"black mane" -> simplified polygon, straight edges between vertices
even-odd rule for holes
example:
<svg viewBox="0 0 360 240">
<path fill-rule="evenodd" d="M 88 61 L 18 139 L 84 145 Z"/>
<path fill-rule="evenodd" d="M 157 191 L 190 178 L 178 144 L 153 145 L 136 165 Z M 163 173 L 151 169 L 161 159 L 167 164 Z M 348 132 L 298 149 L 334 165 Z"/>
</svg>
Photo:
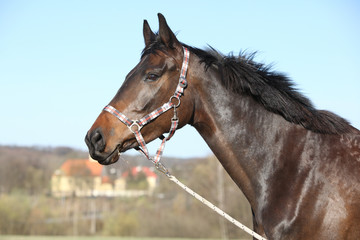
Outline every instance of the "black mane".
<svg viewBox="0 0 360 240">
<path fill-rule="evenodd" d="M 186 47 L 193 53 L 199 57 L 206 70 L 212 66 L 216 66 L 219 70 L 221 75 L 221 82 L 225 88 L 238 94 L 248 94 L 261 104 L 269 111 L 280 115 L 290 122 L 301 125 L 307 129 L 315 132 L 327 134 L 342 134 L 352 132 L 354 128 L 344 119 L 329 111 L 319 110 L 315 109 L 310 100 L 304 96 L 295 88 L 291 80 L 284 74 L 271 70 L 271 67 L 254 61 L 255 53 L 249 54 L 241 53 L 237 56 L 230 55 L 226 56 L 211 48 L 207 51 L 182 44 Z M 159 51 L 166 49 L 159 39 L 147 48 L 143 50 L 142 56 Z"/>
</svg>

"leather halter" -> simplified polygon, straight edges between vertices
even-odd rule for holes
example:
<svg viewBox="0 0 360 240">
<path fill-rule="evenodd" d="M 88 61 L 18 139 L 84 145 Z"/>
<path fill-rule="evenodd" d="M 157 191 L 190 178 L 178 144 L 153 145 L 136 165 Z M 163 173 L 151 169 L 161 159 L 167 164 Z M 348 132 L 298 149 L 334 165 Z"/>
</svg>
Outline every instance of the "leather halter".
<svg viewBox="0 0 360 240">
<path fill-rule="evenodd" d="M 108 104 L 103 110 L 108 112 L 118 118 L 121 122 L 125 124 L 134 135 L 139 145 L 139 150 L 144 154 L 147 159 L 152 161 L 159 170 L 167 169 L 159 162 L 163 153 L 166 141 L 170 140 L 174 134 L 178 126 L 179 121 L 176 110 L 180 104 L 180 97 L 184 94 L 184 90 L 187 86 L 186 74 L 188 68 L 190 52 L 186 47 L 183 47 L 184 53 L 183 62 L 178 84 L 174 94 L 170 97 L 169 101 L 164 104 L 160 107 L 138 120 L 131 120 L 124 114 Z M 174 111 L 174 115 L 171 121 L 171 126 L 167 137 L 161 136 L 160 138 L 162 142 L 156 153 L 155 157 L 151 157 L 147 148 L 146 143 L 140 131 L 142 127 L 149 123 L 153 120 L 161 115 L 171 109 L 172 107 Z"/>
</svg>

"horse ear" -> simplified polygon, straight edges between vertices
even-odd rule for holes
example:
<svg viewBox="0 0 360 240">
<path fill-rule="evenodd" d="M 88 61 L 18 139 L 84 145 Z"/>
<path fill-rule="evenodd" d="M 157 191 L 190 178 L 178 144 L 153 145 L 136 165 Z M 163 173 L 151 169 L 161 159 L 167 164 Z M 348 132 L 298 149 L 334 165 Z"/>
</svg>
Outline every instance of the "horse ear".
<svg viewBox="0 0 360 240">
<path fill-rule="evenodd" d="M 164 16 L 160 13 L 158 13 L 159 23 L 159 35 L 161 40 L 167 47 L 174 48 L 181 47 L 181 45 L 179 41 L 177 39 L 175 35 L 172 31 L 167 24 L 167 23 Z"/>
<path fill-rule="evenodd" d="M 150 44 L 156 40 L 156 36 L 155 35 L 152 31 L 147 21 L 148 20 L 144 20 L 143 29 L 143 33 L 145 45 L 146 46 L 150 45 Z"/>
</svg>

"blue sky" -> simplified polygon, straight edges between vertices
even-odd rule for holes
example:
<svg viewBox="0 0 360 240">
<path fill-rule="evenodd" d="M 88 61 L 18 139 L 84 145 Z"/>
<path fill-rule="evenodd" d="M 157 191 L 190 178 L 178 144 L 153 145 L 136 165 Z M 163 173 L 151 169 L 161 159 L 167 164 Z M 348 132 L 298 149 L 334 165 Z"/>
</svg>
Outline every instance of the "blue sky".
<svg viewBox="0 0 360 240">
<path fill-rule="evenodd" d="M 1 145 L 50 146 L 68 146 L 85 150 L 84 136 L 102 109 L 112 98 L 122 83 L 127 73 L 138 63 L 143 46 L 142 29 L 143 19 L 147 19 L 154 31 L 158 29 L 157 12 L 163 13 L 173 31 L 177 33 L 179 40 L 193 46 L 203 48 L 208 44 L 226 54 L 232 52 L 236 54 L 241 50 L 258 51 L 256 61 L 274 64 L 274 69 L 288 74 L 303 93 L 311 99 L 317 108 L 330 110 L 349 120 L 356 127 L 360 129 L 360 4 L 357 0 L 329 1 L 183 1 L 176 4 L 170 1 L 36 1 L 0 0 L 0 110 Z M 175 137 L 168 143 L 164 154 L 169 156 L 190 157 L 205 156 L 212 153 L 195 130 L 188 126 L 176 133 Z M 156 144 L 151 144 L 151 151 L 155 152 Z"/>
</svg>

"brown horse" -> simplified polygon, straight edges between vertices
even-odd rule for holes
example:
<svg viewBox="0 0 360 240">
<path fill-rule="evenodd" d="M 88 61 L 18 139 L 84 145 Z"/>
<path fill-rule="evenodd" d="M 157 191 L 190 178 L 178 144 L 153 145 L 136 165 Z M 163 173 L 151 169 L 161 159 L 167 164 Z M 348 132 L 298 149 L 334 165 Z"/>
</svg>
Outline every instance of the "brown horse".
<svg viewBox="0 0 360 240">
<path fill-rule="evenodd" d="M 351 126 L 347 121 L 332 113 L 315 109 L 309 100 L 294 89 L 292 83 L 285 75 L 274 72 L 264 65 L 254 62 L 252 56 L 224 56 L 213 49 L 203 50 L 191 47 L 179 42 L 168 26 L 164 17 L 159 13 L 159 34 L 153 33 L 145 20 L 143 28 L 145 46 L 139 63 L 127 76 L 123 84 L 109 105 L 130 119 L 139 119 L 168 101 L 179 84 L 178 81 L 184 57 L 183 49 L 187 48 L 190 52 L 189 64 L 186 77 L 188 82 L 187 86 L 181 97 L 181 103 L 176 109 L 179 128 L 189 123 L 200 133 L 228 173 L 246 196 L 252 208 L 254 228 L 259 234 L 269 239 L 360 239 L 360 131 Z M 85 139 L 92 157 L 102 164 L 111 164 L 118 160 L 118 154 L 132 148 L 140 148 L 135 133 L 141 131 L 137 124 L 128 127 L 107 111 L 103 111 L 88 132 Z M 141 133 L 145 142 L 149 142 L 170 131 L 173 111 L 166 111 L 142 127 Z"/>
</svg>

